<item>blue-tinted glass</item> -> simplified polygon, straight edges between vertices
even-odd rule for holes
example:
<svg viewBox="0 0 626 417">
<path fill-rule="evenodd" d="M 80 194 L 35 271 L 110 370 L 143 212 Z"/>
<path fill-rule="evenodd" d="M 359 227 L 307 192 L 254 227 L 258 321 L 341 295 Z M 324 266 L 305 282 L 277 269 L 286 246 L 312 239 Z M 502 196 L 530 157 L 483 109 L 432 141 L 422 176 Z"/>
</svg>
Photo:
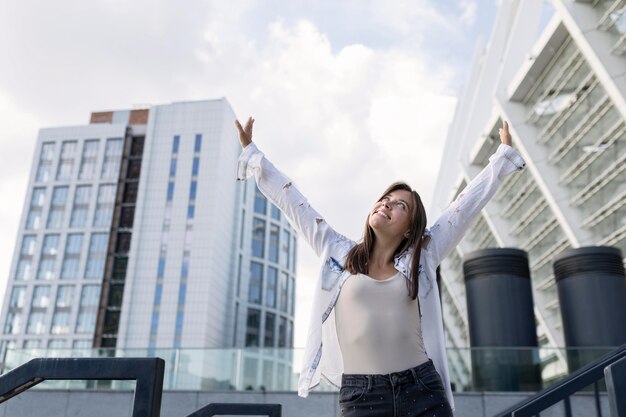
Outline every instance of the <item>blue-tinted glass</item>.
<svg viewBox="0 0 626 417">
<path fill-rule="evenodd" d="M 190 187 L 189 200 L 194 200 L 196 199 L 197 185 L 197 181 L 193 180 L 195 181 L 191 181 Z"/>
<path fill-rule="evenodd" d="M 252 251 L 252 255 L 258 257 L 264 257 L 265 233 L 265 221 L 254 217 L 253 222 L 253 228 Z"/>
<path fill-rule="evenodd" d="M 197 176 L 199 171 L 199 159 L 198 157 L 194 157 L 193 161 L 192 170 L 192 176 Z"/>
<path fill-rule="evenodd" d="M 201 148 L 202 140 L 202 136 L 201 134 L 197 134 L 195 135 L 194 152 L 200 152 Z"/>
<path fill-rule="evenodd" d="M 159 313 L 157 312 L 153 312 L 152 316 L 151 325 L 151 332 L 152 334 L 156 334 L 158 329 Z"/>
<path fill-rule="evenodd" d="M 280 210 L 273 204 L 270 205 L 271 209 L 271 217 L 276 220 L 280 220 Z"/>
<path fill-rule="evenodd" d="M 177 334 L 181 334 L 182 332 L 182 328 L 183 324 L 184 314 L 182 311 L 178 311 L 177 313 L 176 320 L 176 327 L 175 331 Z"/>
<path fill-rule="evenodd" d="M 189 205 L 188 208 L 187 218 L 189 219 L 193 219 L 195 214 L 195 206 L 193 205 Z"/>
<path fill-rule="evenodd" d="M 266 213 L 266 209 L 267 201 L 265 197 L 258 188 L 259 187 L 256 187 L 255 196 L 254 207 L 254 211 L 257 213 L 264 214 Z"/>
<path fill-rule="evenodd" d="M 266 298 L 265 300 L 266 306 L 274 308 L 276 307 L 276 295 L 278 275 L 278 270 L 272 267 L 268 267 L 267 281 L 266 292 Z"/>
<path fill-rule="evenodd" d="M 178 305 L 184 305 L 185 303 L 186 297 L 186 293 L 187 285 L 183 283 L 183 284 L 180 285 L 178 301 Z"/>
<path fill-rule="evenodd" d="M 173 200 L 174 186 L 174 182 L 170 182 L 168 183 L 167 194 L 167 201 L 171 201 Z"/>
<path fill-rule="evenodd" d="M 189 259 L 186 255 L 183 259 L 181 269 L 181 277 L 186 278 L 188 277 L 189 269 Z"/>
<path fill-rule="evenodd" d="M 256 303 L 260 304 L 262 300 L 263 271 L 263 265 L 259 263 L 255 262 L 251 262 L 250 267 L 250 276 L 248 296 L 248 301 L 252 303 Z"/>
<path fill-rule="evenodd" d="M 176 174 L 177 163 L 177 159 L 176 158 L 172 158 L 170 164 L 170 171 L 169 173 L 170 177 L 174 177 Z"/>
<path fill-rule="evenodd" d="M 162 278 L 164 277 L 164 271 L 166 260 L 164 256 L 160 256 L 159 258 L 158 267 L 157 277 Z"/>
<path fill-rule="evenodd" d="M 155 294 L 154 303 L 155 305 L 159 305 L 161 304 L 162 292 L 162 284 L 160 283 L 158 283 L 155 289 Z"/>
<path fill-rule="evenodd" d="M 180 141 L 180 137 L 179 135 L 175 135 L 173 139 L 172 153 L 178 153 Z"/>
</svg>

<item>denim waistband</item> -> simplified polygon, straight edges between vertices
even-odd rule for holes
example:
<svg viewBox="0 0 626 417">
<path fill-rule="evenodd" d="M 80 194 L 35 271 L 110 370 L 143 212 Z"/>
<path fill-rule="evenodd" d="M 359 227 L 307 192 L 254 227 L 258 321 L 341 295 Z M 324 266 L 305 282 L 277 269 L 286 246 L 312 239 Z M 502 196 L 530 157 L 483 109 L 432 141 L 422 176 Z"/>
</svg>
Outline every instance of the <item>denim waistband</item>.
<svg viewBox="0 0 626 417">
<path fill-rule="evenodd" d="M 432 360 L 429 360 L 415 367 L 403 371 L 386 374 L 375 374 L 371 375 L 363 374 L 342 374 L 342 386 L 365 387 L 369 388 L 379 386 L 388 386 L 406 383 L 416 383 L 419 377 L 435 370 Z"/>
</svg>

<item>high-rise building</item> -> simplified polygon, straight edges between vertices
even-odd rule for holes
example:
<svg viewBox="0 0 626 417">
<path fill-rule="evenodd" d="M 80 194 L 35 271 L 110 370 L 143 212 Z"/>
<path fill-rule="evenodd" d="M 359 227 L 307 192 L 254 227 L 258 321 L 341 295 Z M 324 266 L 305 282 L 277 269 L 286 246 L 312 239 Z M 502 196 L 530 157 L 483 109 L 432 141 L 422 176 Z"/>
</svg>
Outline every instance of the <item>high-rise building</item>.
<svg viewBox="0 0 626 417">
<path fill-rule="evenodd" d="M 8 348 L 76 348 L 105 347 L 155 349 L 230 347 L 292 347 L 295 292 L 296 235 L 282 214 L 257 191 L 253 181 L 239 182 L 234 178 L 240 147 L 233 123 L 235 116 L 226 99 L 159 105 L 144 109 L 92 113 L 89 125 L 41 129 L 39 134 L 2 313 L 1 354 Z"/>
<path fill-rule="evenodd" d="M 449 131 L 431 212 L 436 213 L 449 204 L 484 165 L 499 143 L 498 130 L 504 119 L 510 122 L 513 144 L 527 161 L 527 170 L 506 178 L 497 194 L 470 228 L 461 244 L 441 265 L 442 289 L 446 333 L 449 347 L 465 347 L 469 345 L 466 299 L 462 268 L 463 258 L 471 251 L 487 247 L 518 247 L 528 252 L 540 346 L 561 347 L 565 345 L 552 262 L 555 256 L 568 248 L 597 245 L 616 246 L 626 255 L 626 3 L 622 1 L 577 1 L 553 0 L 549 2 L 541 1 L 501 2 L 492 35 L 486 47 L 477 49 L 472 70 Z M 458 382 L 468 379 L 467 358 L 451 353 L 451 369 Z M 558 374 L 565 364 L 563 352 L 555 350 L 551 358 L 545 358 L 544 373 Z"/>
</svg>

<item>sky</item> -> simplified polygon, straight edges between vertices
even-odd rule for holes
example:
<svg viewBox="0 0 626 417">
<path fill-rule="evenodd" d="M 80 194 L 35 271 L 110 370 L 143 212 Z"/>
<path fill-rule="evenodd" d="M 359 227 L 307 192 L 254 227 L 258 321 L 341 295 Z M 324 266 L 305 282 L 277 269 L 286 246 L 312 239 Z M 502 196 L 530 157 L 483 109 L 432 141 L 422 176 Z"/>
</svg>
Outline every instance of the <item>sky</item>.
<svg viewBox="0 0 626 417">
<path fill-rule="evenodd" d="M 380 192 L 397 179 L 406 181 L 419 191 L 426 206 L 430 205 L 449 124 L 466 80 L 479 39 L 488 39 L 497 8 L 498 0 L 231 0 L 188 0 L 182 3 L 171 0 L 31 0 L 3 0 L 0 4 L 0 174 L 0 296 L 5 292 L 38 131 L 46 127 L 87 124 L 91 112 L 186 101 L 226 97 L 239 118 L 256 117 L 254 141 L 279 168 L 287 174 L 337 231 L 358 241 L 367 214 Z M 295 347 L 304 346 L 312 290 L 320 262 L 302 240 L 298 245 Z"/>
</svg>

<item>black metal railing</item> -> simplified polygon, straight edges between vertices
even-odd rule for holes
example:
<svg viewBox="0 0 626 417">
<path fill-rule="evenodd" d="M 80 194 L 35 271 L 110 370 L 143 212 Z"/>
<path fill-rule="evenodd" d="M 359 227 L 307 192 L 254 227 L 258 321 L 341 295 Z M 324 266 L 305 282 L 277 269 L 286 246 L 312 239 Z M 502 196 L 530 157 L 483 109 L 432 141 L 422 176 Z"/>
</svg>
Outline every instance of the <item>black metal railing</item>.
<svg viewBox="0 0 626 417">
<path fill-rule="evenodd" d="M 133 403 L 132 417 L 160 417 L 164 371 L 164 361 L 159 358 L 36 358 L 0 376 L 0 404 L 38 384 L 46 380 L 136 380 Z"/>
<path fill-rule="evenodd" d="M 626 358 L 624 358 L 605 368 L 605 376 L 609 398 L 610 408 L 612 417 L 626 417 Z"/>
<path fill-rule="evenodd" d="M 223 416 L 246 415 L 276 417 L 281 417 L 282 413 L 282 406 L 278 404 L 251 404 L 229 403 L 211 403 L 187 416 L 188 417 L 210 417 L 222 415 Z"/>
<path fill-rule="evenodd" d="M 160 417 L 164 375 L 164 360 L 159 358 L 37 358 L 15 368 L 0 376 L 0 404 L 46 380 L 136 380 L 133 403 L 132 417 Z M 275 404 L 211 403 L 197 410 L 186 417 L 204 417 L 236 415 L 247 415 L 277 417 L 282 417 L 282 405 Z"/>
<path fill-rule="evenodd" d="M 600 405 L 600 401 L 598 383 L 604 376 L 605 368 L 625 358 L 626 358 L 626 344 L 607 354 L 572 373 L 569 377 L 539 392 L 525 400 L 496 415 L 496 417 L 528 417 L 537 416 L 543 411 L 560 401 L 564 402 L 565 413 L 566 417 L 572 417 L 570 400 L 570 396 L 583 389 L 594 384 L 596 411 L 597 416 L 602 417 Z"/>
</svg>

